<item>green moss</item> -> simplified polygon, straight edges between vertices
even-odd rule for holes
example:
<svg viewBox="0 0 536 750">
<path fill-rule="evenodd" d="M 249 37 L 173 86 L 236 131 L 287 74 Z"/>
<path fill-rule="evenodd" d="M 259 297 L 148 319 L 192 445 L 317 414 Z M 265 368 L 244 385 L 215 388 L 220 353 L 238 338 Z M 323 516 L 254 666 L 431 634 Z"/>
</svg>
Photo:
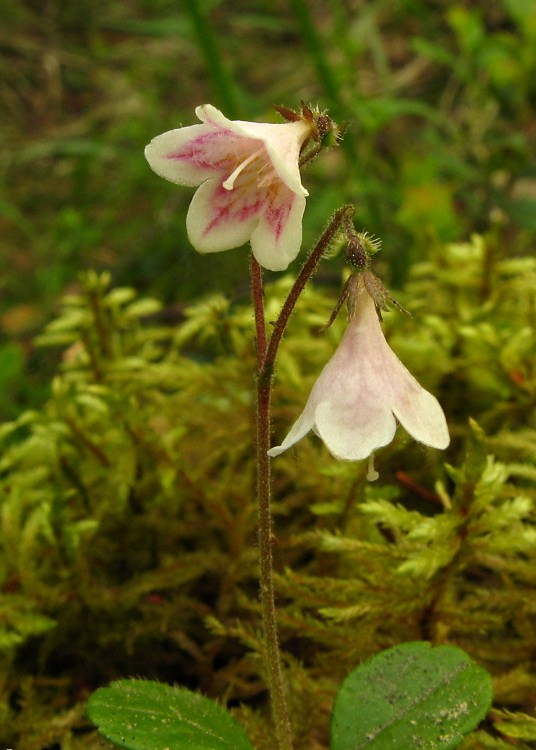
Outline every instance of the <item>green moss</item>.
<svg viewBox="0 0 536 750">
<path fill-rule="evenodd" d="M 254 351 L 250 310 L 216 295 L 189 307 L 177 327 L 164 326 L 157 302 L 138 299 L 132 289 L 110 289 L 108 277 L 88 273 L 40 338 L 41 346 L 62 346 L 63 354 L 46 404 L 1 427 L 0 492 L 1 653 L 5 671 L 0 704 L 10 745 L 36 750 L 56 742 L 61 749 L 99 746 L 79 708 L 89 691 L 118 677 L 134 675 L 180 683 L 242 706 L 236 710 L 260 750 L 273 746 L 266 729 L 266 708 L 260 658 L 252 437 Z M 536 262 L 528 258 L 505 258 L 477 236 L 470 243 L 439 248 L 414 268 L 402 301 L 415 312 L 412 319 L 389 313 L 385 323 L 392 344 L 408 366 L 444 403 L 454 441 L 445 455 L 414 444 L 400 430 L 394 443 L 376 456 L 381 480 L 370 485 L 364 464 L 335 462 L 313 435 L 274 462 L 277 581 L 282 644 L 287 660 L 298 749 L 327 746 L 327 712 L 340 679 L 363 658 L 395 643 L 418 638 L 460 645 L 494 674 L 497 703 L 505 709 L 528 711 L 536 682 L 531 660 L 535 634 L 534 612 L 536 377 L 533 358 Z M 316 334 L 335 302 L 311 288 L 303 296 L 284 340 L 276 373 L 274 431 L 280 436 L 300 412 L 310 385 L 334 349 L 345 322 L 339 319 L 325 335 Z M 291 282 L 286 276 L 268 288 L 267 320 L 272 319 Z M 507 747 L 494 737 L 478 734 L 463 747 Z M 516 713 L 507 720 L 513 737 Z"/>
</svg>

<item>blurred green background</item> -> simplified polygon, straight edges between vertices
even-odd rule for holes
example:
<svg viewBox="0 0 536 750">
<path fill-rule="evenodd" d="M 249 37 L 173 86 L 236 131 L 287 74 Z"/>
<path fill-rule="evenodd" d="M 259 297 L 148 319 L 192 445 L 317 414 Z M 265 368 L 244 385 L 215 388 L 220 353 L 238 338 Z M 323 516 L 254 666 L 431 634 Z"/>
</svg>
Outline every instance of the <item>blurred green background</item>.
<svg viewBox="0 0 536 750">
<path fill-rule="evenodd" d="M 328 109 L 335 119 L 351 123 L 343 147 L 321 157 L 303 176 L 311 195 L 305 220 L 304 247 L 310 245 L 333 209 L 347 201 L 357 203 L 357 225 L 384 239 L 380 270 L 394 286 L 403 286 L 408 268 L 430 244 L 468 238 L 474 231 L 485 234 L 500 254 L 532 254 L 536 215 L 536 3 L 532 0 L 481 0 L 453 2 L 420 0 L 331 0 L 235 0 L 3 0 L 0 36 L 0 418 L 13 418 L 21 409 L 43 402 L 55 354 L 36 349 L 32 340 L 57 309 L 60 294 L 76 288 L 78 271 L 85 268 L 110 269 L 116 282 L 162 298 L 169 320 L 177 319 L 187 301 L 220 288 L 237 298 L 249 293 L 243 249 L 203 259 L 192 250 L 185 235 L 185 214 L 193 191 L 168 184 L 153 174 L 143 158 L 144 145 L 161 131 L 195 122 L 194 106 L 210 101 L 231 118 L 279 121 L 271 103 L 297 107 L 301 100 Z M 337 262 L 323 274 L 338 280 Z"/>
</svg>

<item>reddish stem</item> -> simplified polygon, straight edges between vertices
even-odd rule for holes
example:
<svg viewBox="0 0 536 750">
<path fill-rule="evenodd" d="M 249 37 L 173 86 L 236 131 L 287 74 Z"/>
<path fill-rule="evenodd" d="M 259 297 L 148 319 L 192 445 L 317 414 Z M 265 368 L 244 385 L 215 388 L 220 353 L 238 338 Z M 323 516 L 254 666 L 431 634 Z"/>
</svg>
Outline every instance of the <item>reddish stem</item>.
<svg viewBox="0 0 536 750">
<path fill-rule="evenodd" d="M 320 260 L 341 227 L 355 213 L 352 205 L 345 205 L 336 211 L 303 266 L 295 281 L 291 290 L 285 301 L 278 317 L 274 325 L 273 331 L 268 344 L 262 375 L 265 379 L 271 377 L 279 346 L 291 314 L 306 284 L 313 274 Z"/>
<path fill-rule="evenodd" d="M 288 321 L 301 293 L 329 245 L 344 222 L 353 212 L 353 206 L 344 206 L 336 212 L 299 273 L 275 323 L 270 340 L 266 340 L 262 271 L 257 261 L 253 257 L 251 263 L 251 283 L 257 343 L 257 388 L 256 453 L 260 584 L 260 594 L 266 654 L 266 667 L 268 676 L 272 713 L 274 719 L 279 750 L 292 750 L 292 732 L 287 705 L 279 645 L 273 579 L 272 533 L 273 525 L 271 511 L 271 467 L 268 452 L 270 445 L 272 373 L 279 346 Z"/>
<path fill-rule="evenodd" d="M 260 265 L 253 255 L 251 255 L 251 263 L 250 267 L 252 295 L 256 334 L 257 362 L 257 370 L 260 372 L 265 358 L 267 341 L 264 308 L 264 298 L 262 269 Z"/>
</svg>

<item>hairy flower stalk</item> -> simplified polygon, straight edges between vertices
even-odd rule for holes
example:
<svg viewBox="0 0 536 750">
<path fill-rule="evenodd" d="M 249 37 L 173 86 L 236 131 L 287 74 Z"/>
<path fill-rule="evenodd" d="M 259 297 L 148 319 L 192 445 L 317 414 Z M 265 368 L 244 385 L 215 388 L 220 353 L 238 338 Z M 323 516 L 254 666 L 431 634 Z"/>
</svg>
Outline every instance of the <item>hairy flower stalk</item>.
<svg viewBox="0 0 536 750">
<path fill-rule="evenodd" d="M 335 213 L 298 275 L 275 323 L 270 339 L 266 342 L 263 295 L 262 271 L 254 257 L 251 264 L 252 295 L 257 337 L 257 412 L 256 427 L 257 461 L 256 467 L 259 526 L 258 536 L 259 543 L 260 593 L 266 653 L 266 660 L 273 714 L 279 750 L 292 750 L 292 733 L 287 705 L 279 645 L 273 579 L 273 563 L 272 548 L 273 538 L 271 506 L 271 472 L 268 451 L 270 443 L 272 376 L 279 346 L 288 321 L 302 291 L 314 272 L 320 260 L 348 216 L 353 214 L 352 206 L 344 206 Z"/>
<path fill-rule="evenodd" d="M 377 449 L 390 443 L 394 437 L 398 421 L 414 439 L 430 447 L 444 449 L 449 445 L 449 434 L 444 414 L 436 398 L 420 386 L 390 348 L 382 332 L 377 310 L 377 299 L 373 299 L 375 277 L 367 272 L 351 276 L 347 290 L 350 315 L 348 327 L 336 351 L 318 378 L 302 413 L 282 443 L 269 451 L 270 457 L 278 456 L 296 443 L 312 430 L 319 435 L 331 453 L 337 458 L 345 460 L 357 460 L 369 458 L 369 479 L 378 478 L 370 458 Z"/>
<path fill-rule="evenodd" d="M 273 271 L 284 270 L 299 252 L 302 238 L 302 219 L 308 194 L 301 182 L 299 163 L 302 146 L 317 133 L 313 119 L 296 115 L 293 121 L 279 124 L 231 121 L 212 105 L 207 104 L 196 108 L 196 114 L 202 123 L 169 131 L 155 137 L 145 150 L 145 155 L 152 169 L 159 175 L 179 185 L 199 186 L 190 205 L 186 221 L 188 236 L 193 246 L 201 253 L 213 253 L 241 246 L 249 240 L 254 256 L 261 266 Z"/>
</svg>

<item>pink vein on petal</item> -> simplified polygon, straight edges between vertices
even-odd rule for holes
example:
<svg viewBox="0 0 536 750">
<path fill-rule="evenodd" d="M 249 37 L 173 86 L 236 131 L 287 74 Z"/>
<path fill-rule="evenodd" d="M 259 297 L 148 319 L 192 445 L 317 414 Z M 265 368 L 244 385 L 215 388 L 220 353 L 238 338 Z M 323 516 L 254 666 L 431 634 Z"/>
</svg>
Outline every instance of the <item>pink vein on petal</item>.
<svg viewBox="0 0 536 750">
<path fill-rule="evenodd" d="M 262 199 L 257 198 L 254 202 L 248 205 L 244 205 L 239 209 L 238 214 L 238 220 L 243 221 L 247 220 L 253 216 L 258 213 L 263 203 Z"/>
<path fill-rule="evenodd" d="M 230 131 L 221 130 L 208 132 L 188 142 L 178 151 L 167 154 L 165 158 L 172 160 L 192 162 L 197 166 L 204 169 L 221 170 L 227 167 L 229 160 L 229 156 L 225 155 L 217 161 L 212 158 L 210 162 L 205 155 L 210 155 L 212 149 L 220 140 L 234 136 Z"/>
<path fill-rule="evenodd" d="M 277 207 L 272 204 L 268 207 L 265 217 L 267 222 L 270 226 L 278 243 L 286 224 L 293 204 L 293 198 L 289 197 L 287 200 L 281 203 Z"/>
<path fill-rule="evenodd" d="M 212 218 L 203 231 L 203 236 L 205 236 L 219 225 L 222 221 L 231 220 L 235 220 L 241 222 L 249 219 L 258 213 L 263 203 L 262 199 L 258 197 L 251 203 L 242 204 L 239 208 L 233 211 L 233 205 L 229 201 L 230 196 L 229 192 L 220 186 L 218 186 L 214 197 L 222 197 L 228 201 L 223 205 L 216 206 L 214 214 Z"/>
</svg>

